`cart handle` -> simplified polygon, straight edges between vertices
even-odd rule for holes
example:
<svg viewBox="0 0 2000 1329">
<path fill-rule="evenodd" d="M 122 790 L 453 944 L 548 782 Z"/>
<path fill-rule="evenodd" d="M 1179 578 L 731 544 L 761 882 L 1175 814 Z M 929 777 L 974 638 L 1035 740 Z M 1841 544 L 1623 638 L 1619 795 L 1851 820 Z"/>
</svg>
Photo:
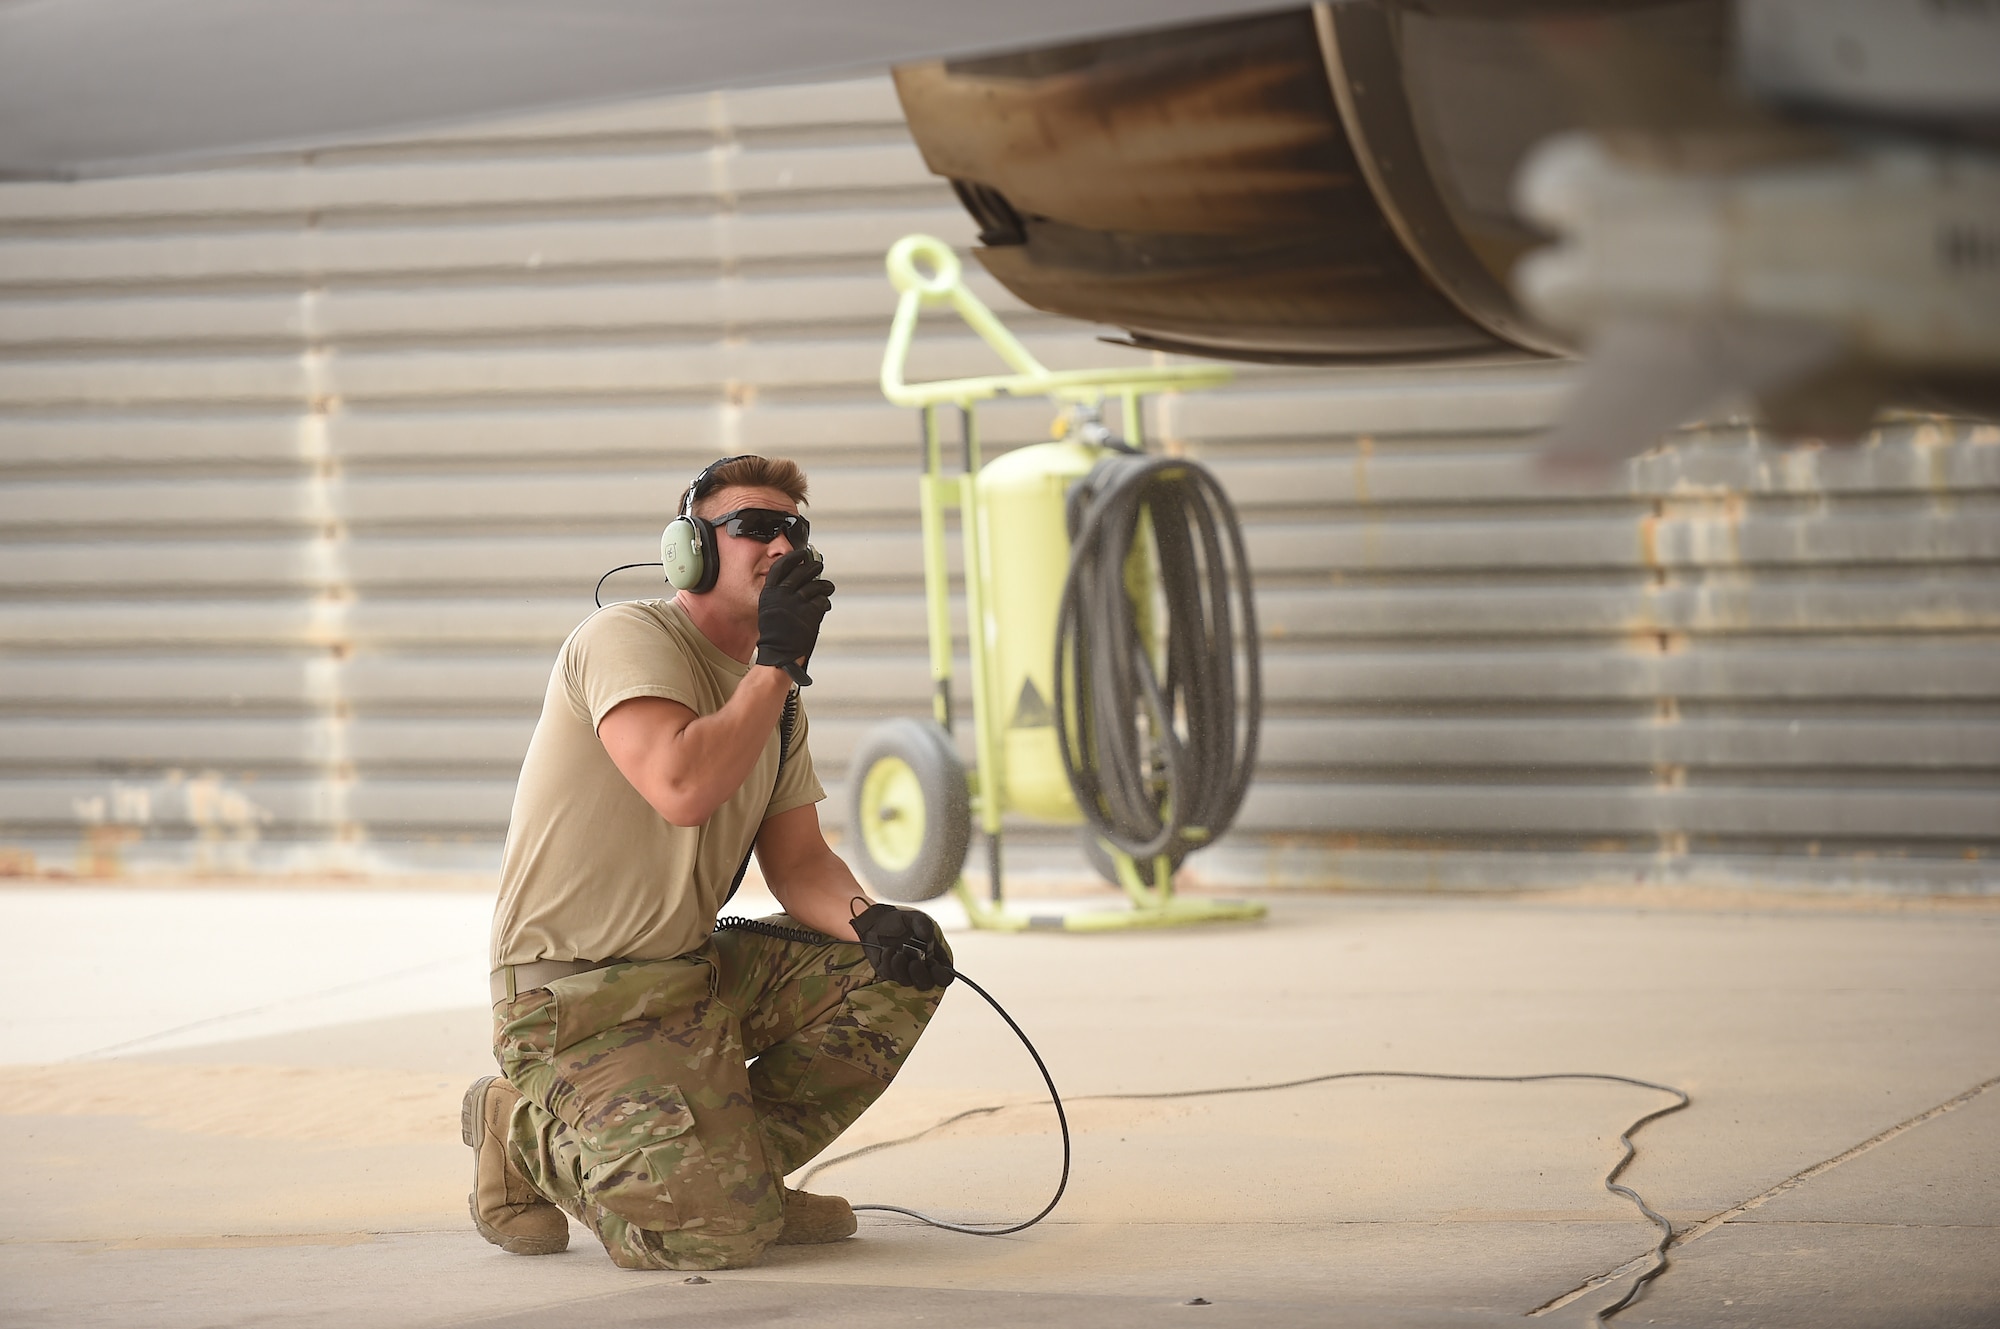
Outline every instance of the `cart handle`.
<svg viewBox="0 0 2000 1329">
<path fill-rule="evenodd" d="M 1052 371 L 1043 366 L 963 282 L 963 264 L 947 243 L 929 235 L 911 234 L 893 244 L 884 264 L 899 301 L 882 362 L 881 387 L 885 397 L 898 406 L 921 407 L 951 403 L 968 406 L 973 402 L 1001 396 L 1053 398 L 1059 402 L 1100 403 L 1106 395 L 1131 397 L 1165 389 L 1210 386 L 1228 381 L 1234 372 L 1225 366 L 1201 365 Z M 911 384 L 903 378 L 922 307 L 946 302 L 998 354 L 1014 373 Z"/>
</svg>

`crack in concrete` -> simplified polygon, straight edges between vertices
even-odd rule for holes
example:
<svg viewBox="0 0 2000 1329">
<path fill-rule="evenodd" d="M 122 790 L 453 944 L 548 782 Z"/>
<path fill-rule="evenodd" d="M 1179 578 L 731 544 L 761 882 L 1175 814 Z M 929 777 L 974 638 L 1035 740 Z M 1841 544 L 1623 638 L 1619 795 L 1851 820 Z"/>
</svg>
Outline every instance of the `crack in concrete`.
<svg viewBox="0 0 2000 1329">
<path fill-rule="evenodd" d="M 457 962 L 453 959 L 437 959 L 408 967 L 304 993 L 287 996 L 275 1001 L 211 1015 L 105 1046 L 59 1058 L 48 1065 L 67 1065 L 92 1061 L 118 1053 L 127 1053 L 195 1029 L 219 1025 L 324 998 L 344 994 L 438 969 Z"/>
<path fill-rule="evenodd" d="M 1927 1122 L 1959 1108 L 2000 1085 L 2000 1076 L 1991 1077 L 1928 1109 L 1890 1127 L 1840 1153 L 1789 1176 L 1760 1193 L 1676 1233 L 1669 1248 L 1678 1249 L 1812 1179 L 1878 1147 Z M 1647 1264 L 1651 1254 L 1639 1257 L 1593 1277 L 1527 1312 L 1529 1317 L 1539 1317 L 1559 1309 L 1604 1286 L 1632 1274 Z M 1885 1226 L 1925 1226 L 1929 1225 L 1880 1225 Z"/>
<path fill-rule="evenodd" d="M 1927 1223 L 1826 1219 L 1769 1220 L 1760 1226 L 1775 1228 L 1809 1226 L 1827 1226 L 1878 1229 L 1901 1229 L 1927 1231 L 1969 1230 L 2000 1230 L 2000 1224 L 1978 1223 Z"/>
</svg>

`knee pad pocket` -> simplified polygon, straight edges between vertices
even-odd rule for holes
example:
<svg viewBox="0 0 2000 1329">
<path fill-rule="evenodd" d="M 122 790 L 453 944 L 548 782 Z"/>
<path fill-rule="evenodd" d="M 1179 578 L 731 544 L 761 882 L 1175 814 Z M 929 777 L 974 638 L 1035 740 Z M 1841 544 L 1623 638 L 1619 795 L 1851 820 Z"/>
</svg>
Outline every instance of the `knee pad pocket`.
<svg viewBox="0 0 2000 1329">
<path fill-rule="evenodd" d="M 671 1085 L 635 1086 L 614 1097 L 581 1108 L 574 1124 L 582 1148 L 585 1186 L 598 1204 L 637 1226 L 656 1231 L 677 1230 L 685 1220 L 676 1194 L 692 1187 L 698 1189 L 710 1167 L 697 1133 L 693 1115 L 679 1089 Z M 700 1213 L 699 1206 L 689 1206 L 689 1217 Z"/>
<path fill-rule="evenodd" d="M 937 994 L 923 994 L 881 983 L 858 988 L 848 995 L 843 1012 L 830 1026 L 820 1045 L 820 1055 L 844 1062 L 885 1083 L 892 1080 L 937 1006 Z"/>
</svg>

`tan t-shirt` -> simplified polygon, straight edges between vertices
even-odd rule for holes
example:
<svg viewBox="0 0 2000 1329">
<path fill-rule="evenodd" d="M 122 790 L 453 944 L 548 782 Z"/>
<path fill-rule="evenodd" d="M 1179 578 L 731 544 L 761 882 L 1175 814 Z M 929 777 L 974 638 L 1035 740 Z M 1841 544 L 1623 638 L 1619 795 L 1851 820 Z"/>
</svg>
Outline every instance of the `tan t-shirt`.
<svg viewBox="0 0 2000 1329">
<path fill-rule="evenodd" d="M 592 615 L 565 641 L 551 675 L 542 712 L 521 771 L 506 841 L 490 958 L 495 967 L 544 959 L 664 959 L 693 950 L 707 937 L 738 867 L 764 819 L 824 799 L 807 746 L 807 720 L 801 705 L 781 774 L 777 726 L 744 784 L 700 827 L 677 827 L 660 816 L 619 772 L 597 736 L 597 726 L 614 705 L 637 696 L 671 698 L 704 717 L 721 709 L 750 668 L 724 654 L 700 632 L 677 601 L 654 600 L 614 604 Z"/>
</svg>

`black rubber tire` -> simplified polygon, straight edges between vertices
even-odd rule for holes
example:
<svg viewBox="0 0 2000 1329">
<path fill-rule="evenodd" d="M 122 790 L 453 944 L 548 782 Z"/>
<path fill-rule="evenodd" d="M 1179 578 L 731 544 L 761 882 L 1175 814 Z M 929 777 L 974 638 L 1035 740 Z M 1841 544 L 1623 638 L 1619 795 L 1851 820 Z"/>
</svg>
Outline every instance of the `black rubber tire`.
<svg viewBox="0 0 2000 1329">
<path fill-rule="evenodd" d="M 848 856 L 876 895 L 893 902 L 914 903 L 939 897 L 959 880 L 970 844 L 971 822 L 968 774 L 949 736 L 934 722 L 900 717 L 871 729 L 857 749 L 850 767 L 847 825 L 851 850 Z M 887 760 L 902 760 L 914 775 L 924 817 L 923 837 L 912 861 L 891 865 L 875 860 L 862 824 L 864 795 L 870 769 Z"/>
<path fill-rule="evenodd" d="M 1111 853 L 1105 847 L 1093 828 L 1087 825 L 1083 829 L 1080 837 L 1084 853 L 1092 868 L 1111 886 L 1122 889 Z M 1177 849 L 1170 854 L 1172 871 L 1178 871 L 1187 856 L 1185 850 Z M 1145 865 L 1140 865 L 1141 880 L 1151 884 L 1148 870 Z"/>
</svg>

